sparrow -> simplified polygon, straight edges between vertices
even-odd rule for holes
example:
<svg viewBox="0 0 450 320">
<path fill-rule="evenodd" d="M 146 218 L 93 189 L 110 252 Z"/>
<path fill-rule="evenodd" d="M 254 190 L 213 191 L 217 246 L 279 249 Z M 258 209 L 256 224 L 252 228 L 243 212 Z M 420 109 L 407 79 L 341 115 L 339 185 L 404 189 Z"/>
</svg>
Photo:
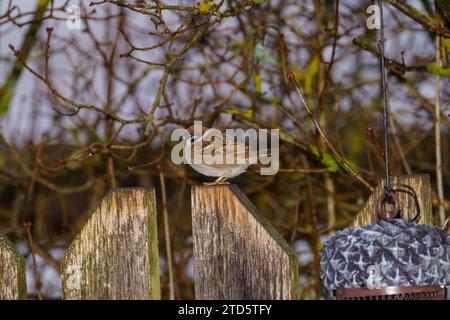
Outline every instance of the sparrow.
<svg viewBox="0 0 450 320">
<path fill-rule="evenodd" d="M 204 183 L 207 185 L 228 184 L 227 180 L 235 177 L 245 172 L 251 164 L 256 163 L 255 155 L 249 152 L 248 146 L 244 143 L 227 138 L 223 131 L 220 135 L 214 134 L 213 130 L 205 127 L 201 127 L 201 135 L 197 136 L 193 125 L 187 129 L 192 136 L 183 138 L 183 157 L 188 164 L 196 171 L 203 175 L 210 177 L 218 177 L 213 183 Z M 199 163 L 193 163 L 197 153 L 198 159 L 203 159 L 203 155 L 208 154 L 219 159 L 223 159 L 222 163 L 214 163 L 210 164 L 203 161 Z M 224 160 L 227 159 L 227 153 L 227 152 L 233 152 L 233 163 L 228 163 Z M 238 157 L 243 157 L 244 163 L 237 162 Z"/>
</svg>

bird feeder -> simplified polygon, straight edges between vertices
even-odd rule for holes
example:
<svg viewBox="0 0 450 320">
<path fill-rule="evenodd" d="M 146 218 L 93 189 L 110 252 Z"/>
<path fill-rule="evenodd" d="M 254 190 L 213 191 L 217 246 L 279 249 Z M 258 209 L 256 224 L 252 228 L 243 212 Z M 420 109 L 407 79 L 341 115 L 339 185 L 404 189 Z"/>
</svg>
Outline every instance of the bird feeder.
<svg viewBox="0 0 450 320">
<path fill-rule="evenodd" d="M 338 232 L 327 241 L 321 252 L 320 275 L 324 286 L 327 290 L 335 292 L 337 300 L 445 300 L 445 286 L 450 285 L 450 236 L 437 227 L 416 223 L 420 211 L 416 200 L 417 211 L 412 220 L 405 220 L 400 217 L 412 216 L 400 212 L 399 205 L 395 192 L 388 190 L 378 200 L 376 208 L 378 220 L 370 224 L 353 228 L 348 228 Z"/>
<path fill-rule="evenodd" d="M 327 241 L 321 253 L 320 270 L 320 275 L 325 288 L 336 293 L 337 299 L 342 300 L 354 299 L 433 300 L 445 300 L 445 286 L 450 285 L 450 238 L 441 229 L 431 226 L 417 223 L 420 213 L 420 206 L 416 192 L 408 185 L 403 184 L 398 185 L 414 196 L 416 214 L 409 212 L 401 212 L 397 195 L 390 183 L 390 172 L 388 134 L 388 120 L 387 81 L 384 52 L 384 36 L 383 5 L 382 0 L 377 0 L 380 11 L 379 51 L 381 76 L 381 89 L 383 101 L 384 149 L 386 176 L 386 185 L 376 204 L 376 212 L 378 220 L 367 225 L 354 228 L 348 228 L 338 232 Z M 412 217 L 410 220 L 404 220 L 400 217 Z"/>
</svg>

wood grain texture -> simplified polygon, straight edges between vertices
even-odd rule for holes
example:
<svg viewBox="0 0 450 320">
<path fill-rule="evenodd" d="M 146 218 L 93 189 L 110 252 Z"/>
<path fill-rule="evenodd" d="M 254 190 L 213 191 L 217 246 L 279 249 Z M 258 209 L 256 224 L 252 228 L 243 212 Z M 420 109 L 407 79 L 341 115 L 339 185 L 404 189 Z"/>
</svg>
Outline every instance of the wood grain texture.
<svg viewBox="0 0 450 320">
<path fill-rule="evenodd" d="M 158 258 L 156 211 L 155 193 L 153 188 L 121 188 L 111 190 L 105 197 L 98 208 L 72 243 L 63 258 L 61 270 L 63 299 L 160 299 L 160 288 Z"/>
<path fill-rule="evenodd" d="M 15 249 L 11 242 L 0 233 L 0 300 L 11 300 L 26 299 L 26 289 L 25 260 Z"/>
<path fill-rule="evenodd" d="M 233 185 L 217 185 L 215 186 L 198 186 L 192 188 L 192 213 L 196 299 L 296 299 L 298 295 L 298 262 L 295 252 L 270 224 L 266 220 L 237 186 Z"/>
<path fill-rule="evenodd" d="M 431 191 L 430 176 L 426 174 L 421 174 L 418 175 L 391 177 L 391 183 L 392 185 L 400 183 L 412 187 L 415 191 L 419 200 L 420 210 L 420 217 L 417 223 L 433 225 L 433 221 L 431 195 Z M 381 184 L 376 187 L 363 208 L 358 214 L 353 223 L 353 227 L 367 225 L 377 220 L 376 213 L 376 205 L 379 198 L 384 192 L 385 180 L 383 180 Z M 414 216 L 415 208 L 415 203 L 413 198 L 410 194 L 400 191 L 408 189 L 394 186 L 393 190 L 398 190 L 396 193 L 403 218 L 410 219 Z"/>
</svg>

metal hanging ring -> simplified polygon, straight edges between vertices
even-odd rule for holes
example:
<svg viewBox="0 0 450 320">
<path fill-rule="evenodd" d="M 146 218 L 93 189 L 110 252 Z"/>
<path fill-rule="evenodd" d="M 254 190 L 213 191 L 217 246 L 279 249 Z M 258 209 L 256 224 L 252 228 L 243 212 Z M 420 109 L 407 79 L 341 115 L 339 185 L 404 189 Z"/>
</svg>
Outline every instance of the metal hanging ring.
<svg viewBox="0 0 450 320">
<path fill-rule="evenodd" d="M 396 187 L 395 192 L 403 192 L 413 197 L 415 207 L 416 211 L 414 216 L 410 219 L 407 220 L 410 222 L 417 222 L 417 221 L 420 217 L 420 205 L 419 200 L 417 194 L 414 189 L 410 186 L 405 184 L 400 183 L 396 183 L 391 186 Z M 403 216 L 402 212 L 399 213 Z"/>
<path fill-rule="evenodd" d="M 412 222 L 416 222 L 420 217 L 420 206 L 418 197 L 414 189 L 408 185 L 398 183 L 392 185 L 385 189 L 384 195 L 379 198 L 376 209 L 377 210 L 377 214 L 380 219 L 392 219 L 399 218 L 403 215 L 399 207 L 398 199 L 395 195 L 396 192 L 404 192 L 412 196 L 414 201 L 416 211 L 414 216 L 407 221 Z M 393 208 L 389 211 L 384 211 L 384 204 L 390 197 L 393 203 Z M 398 187 L 394 190 L 393 187 Z"/>
<path fill-rule="evenodd" d="M 379 199 L 377 203 L 377 215 L 380 219 L 387 220 L 395 219 L 399 217 L 399 205 L 398 200 L 393 190 L 389 190 L 384 193 Z M 389 210 L 384 210 L 384 206 L 385 202 L 389 199 L 393 200 L 392 201 L 393 207 Z"/>
</svg>

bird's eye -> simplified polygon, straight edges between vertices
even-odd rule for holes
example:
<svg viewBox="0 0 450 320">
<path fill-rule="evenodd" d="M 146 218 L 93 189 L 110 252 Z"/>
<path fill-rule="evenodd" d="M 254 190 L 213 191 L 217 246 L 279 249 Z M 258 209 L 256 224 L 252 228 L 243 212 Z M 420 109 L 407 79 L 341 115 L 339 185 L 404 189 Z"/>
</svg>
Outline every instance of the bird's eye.
<svg viewBox="0 0 450 320">
<path fill-rule="evenodd" d="M 179 142 L 183 141 L 184 139 L 183 135 L 182 137 L 181 135 L 178 140 L 179 140 Z"/>
</svg>

